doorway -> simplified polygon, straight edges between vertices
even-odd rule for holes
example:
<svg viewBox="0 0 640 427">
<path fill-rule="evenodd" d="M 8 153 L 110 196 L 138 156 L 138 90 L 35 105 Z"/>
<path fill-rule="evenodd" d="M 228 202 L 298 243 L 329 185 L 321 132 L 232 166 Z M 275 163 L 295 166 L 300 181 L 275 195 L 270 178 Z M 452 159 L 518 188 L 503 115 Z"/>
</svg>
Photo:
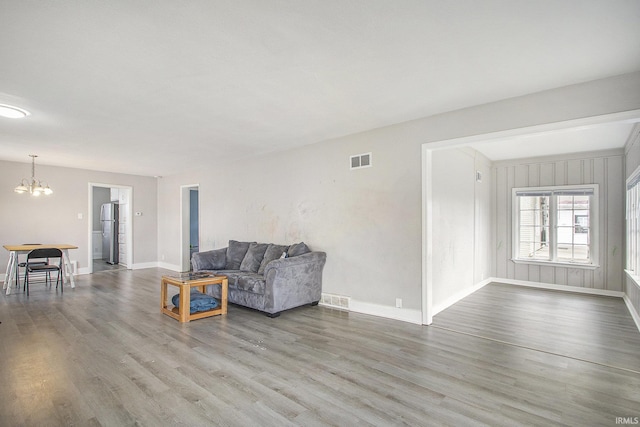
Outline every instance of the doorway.
<svg viewBox="0 0 640 427">
<path fill-rule="evenodd" d="M 538 136 L 548 136 L 562 131 L 588 129 L 601 125 L 620 123 L 634 123 L 640 121 L 640 110 L 592 117 L 491 133 L 435 142 L 422 145 L 423 230 L 422 241 L 423 245 L 422 310 L 422 323 L 428 325 L 433 322 L 433 317 L 439 312 L 480 288 L 489 281 L 491 273 L 496 274 L 495 270 L 481 275 L 481 281 L 475 280 L 454 293 L 441 282 L 436 274 L 436 268 L 441 268 L 438 264 L 438 259 L 434 254 L 434 246 L 438 244 L 434 240 L 434 234 L 435 215 L 434 208 L 436 192 L 433 181 L 438 179 L 434 174 L 436 170 L 434 155 L 442 149 L 469 147 L 493 143 L 508 142 L 512 145 L 511 139 Z M 498 247 L 498 242 L 493 241 L 488 245 L 484 245 L 487 253 Z M 531 144 L 529 139 L 528 147 L 540 148 L 538 144 Z M 474 176 L 481 183 L 483 174 Z M 528 157 L 540 157 L 548 154 L 528 155 Z M 473 266 L 477 259 L 470 259 L 469 264 Z M 495 240 L 495 233 L 485 240 Z M 567 144 L 555 144 L 564 149 Z M 495 194 L 490 197 L 495 201 Z M 496 212 L 490 214 L 495 216 Z M 439 301 L 436 292 L 440 297 Z"/>
<path fill-rule="evenodd" d="M 192 254 L 199 251 L 199 184 L 181 186 L 181 271 L 191 271 L 191 258 Z"/>
<path fill-rule="evenodd" d="M 88 261 L 89 273 L 110 270 L 131 269 L 133 260 L 132 251 L 132 229 L 131 210 L 132 188 L 127 186 L 93 183 L 89 183 L 89 221 L 89 257 Z"/>
</svg>

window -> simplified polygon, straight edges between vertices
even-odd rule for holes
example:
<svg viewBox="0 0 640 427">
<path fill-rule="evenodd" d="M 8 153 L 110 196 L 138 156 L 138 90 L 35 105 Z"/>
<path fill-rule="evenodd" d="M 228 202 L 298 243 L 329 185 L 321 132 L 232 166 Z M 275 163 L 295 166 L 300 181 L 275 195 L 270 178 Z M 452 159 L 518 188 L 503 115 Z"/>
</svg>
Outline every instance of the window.
<svg viewBox="0 0 640 427">
<path fill-rule="evenodd" d="M 626 204 L 626 237 L 627 251 L 626 270 L 634 276 L 640 276 L 640 227 L 639 218 L 640 210 L 638 204 L 640 201 L 640 166 L 630 177 L 627 181 Z"/>
<path fill-rule="evenodd" d="M 587 185 L 583 186 L 572 186 L 533 188 L 513 188 L 514 253 L 513 258 L 515 262 L 522 262 L 581 265 L 587 267 L 595 267 L 597 256 L 597 240 L 595 231 L 597 227 L 597 185 Z"/>
</svg>

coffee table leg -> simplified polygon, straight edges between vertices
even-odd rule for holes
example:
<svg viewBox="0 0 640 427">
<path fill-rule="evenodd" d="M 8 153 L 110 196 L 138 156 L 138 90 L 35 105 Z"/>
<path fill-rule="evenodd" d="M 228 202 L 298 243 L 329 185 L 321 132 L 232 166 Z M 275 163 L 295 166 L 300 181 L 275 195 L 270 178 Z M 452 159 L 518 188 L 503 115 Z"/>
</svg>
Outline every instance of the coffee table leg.
<svg viewBox="0 0 640 427">
<path fill-rule="evenodd" d="M 167 282 L 163 279 L 162 278 L 161 285 L 161 312 L 163 312 L 167 305 Z"/>
<path fill-rule="evenodd" d="M 222 316 L 227 314 L 228 292 L 228 280 L 229 279 L 225 278 L 222 283 L 221 286 L 221 312 Z"/>
<path fill-rule="evenodd" d="M 180 285 L 180 305 L 179 310 L 180 318 L 180 322 L 189 322 L 190 306 L 190 285 Z"/>
</svg>

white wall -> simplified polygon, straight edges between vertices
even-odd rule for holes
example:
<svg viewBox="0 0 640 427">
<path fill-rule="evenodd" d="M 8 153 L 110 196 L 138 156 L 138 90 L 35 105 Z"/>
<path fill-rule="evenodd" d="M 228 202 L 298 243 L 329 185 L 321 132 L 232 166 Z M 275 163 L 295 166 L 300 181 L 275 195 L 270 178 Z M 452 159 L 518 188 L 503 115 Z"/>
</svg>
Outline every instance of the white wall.
<svg viewBox="0 0 640 427">
<path fill-rule="evenodd" d="M 470 293 L 485 279 L 491 276 L 491 255 L 488 249 L 491 245 L 491 163 L 484 155 L 470 148 L 458 148 L 432 151 L 432 193 L 433 225 L 432 246 L 433 250 L 432 265 L 432 296 L 433 314 L 436 314 Z M 482 182 L 476 181 L 476 172 L 481 172 Z"/>
<path fill-rule="evenodd" d="M 87 262 L 92 249 L 88 247 L 89 218 L 88 211 L 89 182 L 133 186 L 133 203 L 135 210 L 143 212 L 144 216 L 134 217 L 133 239 L 134 255 L 134 264 L 156 263 L 157 245 L 156 237 L 157 231 L 157 187 L 155 178 L 49 166 L 36 164 L 36 176 L 49 184 L 54 191 L 53 195 L 36 198 L 26 194 L 16 194 L 13 189 L 23 177 L 29 177 L 31 173 L 31 164 L 0 161 L 0 227 L 2 244 L 17 244 L 29 242 L 50 243 L 67 243 L 75 245 L 80 249 L 70 251 L 71 260 L 78 260 L 78 268 L 82 270 L 88 267 Z M 5 267 L 8 260 L 8 252 L 3 249 L 0 253 L 0 265 Z M 82 219 L 78 219 L 78 214 L 82 214 Z M 0 274 L 5 272 L 3 267 Z"/>
<path fill-rule="evenodd" d="M 624 254 L 623 225 L 624 211 L 623 150 L 596 153 L 586 153 L 573 155 L 499 162 L 494 164 L 496 204 L 496 251 L 495 277 L 518 280 L 621 292 Z M 581 184 L 599 184 L 598 260 L 599 268 L 592 270 L 587 269 L 532 265 L 528 264 L 515 264 L 512 260 L 512 188 Z"/>
<path fill-rule="evenodd" d="M 158 188 L 158 255 L 165 266 L 178 266 L 180 262 L 180 185 L 200 183 L 201 250 L 226 246 L 228 239 L 288 243 L 303 240 L 315 249 L 327 251 L 328 255 L 323 284 L 324 292 L 351 296 L 353 301 L 367 303 L 372 312 L 395 306 L 395 298 L 402 298 L 406 310 L 421 310 L 422 287 L 422 196 L 421 145 L 426 143 L 619 112 L 640 109 L 640 72 L 602 80 L 580 84 L 425 118 L 235 163 L 221 164 L 212 158 L 210 168 L 161 179 Z M 355 171 L 348 169 L 348 155 L 373 152 L 373 167 Z"/>
<path fill-rule="evenodd" d="M 165 207 L 161 212 L 159 241 L 161 250 L 158 256 L 170 265 L 179 265 L 179 185 L 199 182 L 200 206 L 200 248 L 204 250 L 226 246 L 229 239 L 289 244 L 304 240 L 312 249 L 327 251 L 328 261 L 325 270 L 325 292 L 351 296 L 356 300 L 385 305 L 395 305 L 395 298 L 402 298 L 408 308 L 419 309 L 420 301 L 415 298 L 416 284 L 420 283 L 420 269 L 406 267 L 420 264 L 420 213 L 412 209 L 420 197 L 420 146 L 399 146 L 393 150 L 387 149 L 385 140 L 377 141 L 364 138 L 348 145 L 333 141 L 251 159 L 232 165 L 216 164 L 213 169 L 178 177 L 163 178 L 159 185 L 159 203 Z M 365 152 L 373 151 L 373 167 L 353 171 L 349 169 L 349 155 Z M 418 233 L 409 242 L 404 237 L 413 233 Z M 386 292 L 370 292 L 384 287 Z"/>
</svg>

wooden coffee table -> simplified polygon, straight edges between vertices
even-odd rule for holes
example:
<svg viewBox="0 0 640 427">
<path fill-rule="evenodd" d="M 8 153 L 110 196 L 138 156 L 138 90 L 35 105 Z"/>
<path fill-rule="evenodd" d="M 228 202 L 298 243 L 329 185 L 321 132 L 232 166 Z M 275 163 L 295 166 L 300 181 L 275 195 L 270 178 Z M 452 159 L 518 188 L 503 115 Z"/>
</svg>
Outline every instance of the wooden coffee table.
<svg viewBox="0 0 640 427">
<path fill-rule="evenodd" d="M 184 273 L 176 276 L 162 276 L 161 287 L 161 312 L 183 323 L 189 321 L 217 315 L 227 315 L 228 279 L 226 276 L 205 273 Z M 218 308 L 192 314 L 190 312 L 190 296 L 192 287 L 198 287 L 202 293 L 206 293 L 206 286 L 211 285 L 221 285 L 221 292 L 220 305 Z M 179 288 L 180 296 L 180 307 L 168 308 L 167 297 L 168 297 L 167 288 L 168 284 Z"/>
</svg>

